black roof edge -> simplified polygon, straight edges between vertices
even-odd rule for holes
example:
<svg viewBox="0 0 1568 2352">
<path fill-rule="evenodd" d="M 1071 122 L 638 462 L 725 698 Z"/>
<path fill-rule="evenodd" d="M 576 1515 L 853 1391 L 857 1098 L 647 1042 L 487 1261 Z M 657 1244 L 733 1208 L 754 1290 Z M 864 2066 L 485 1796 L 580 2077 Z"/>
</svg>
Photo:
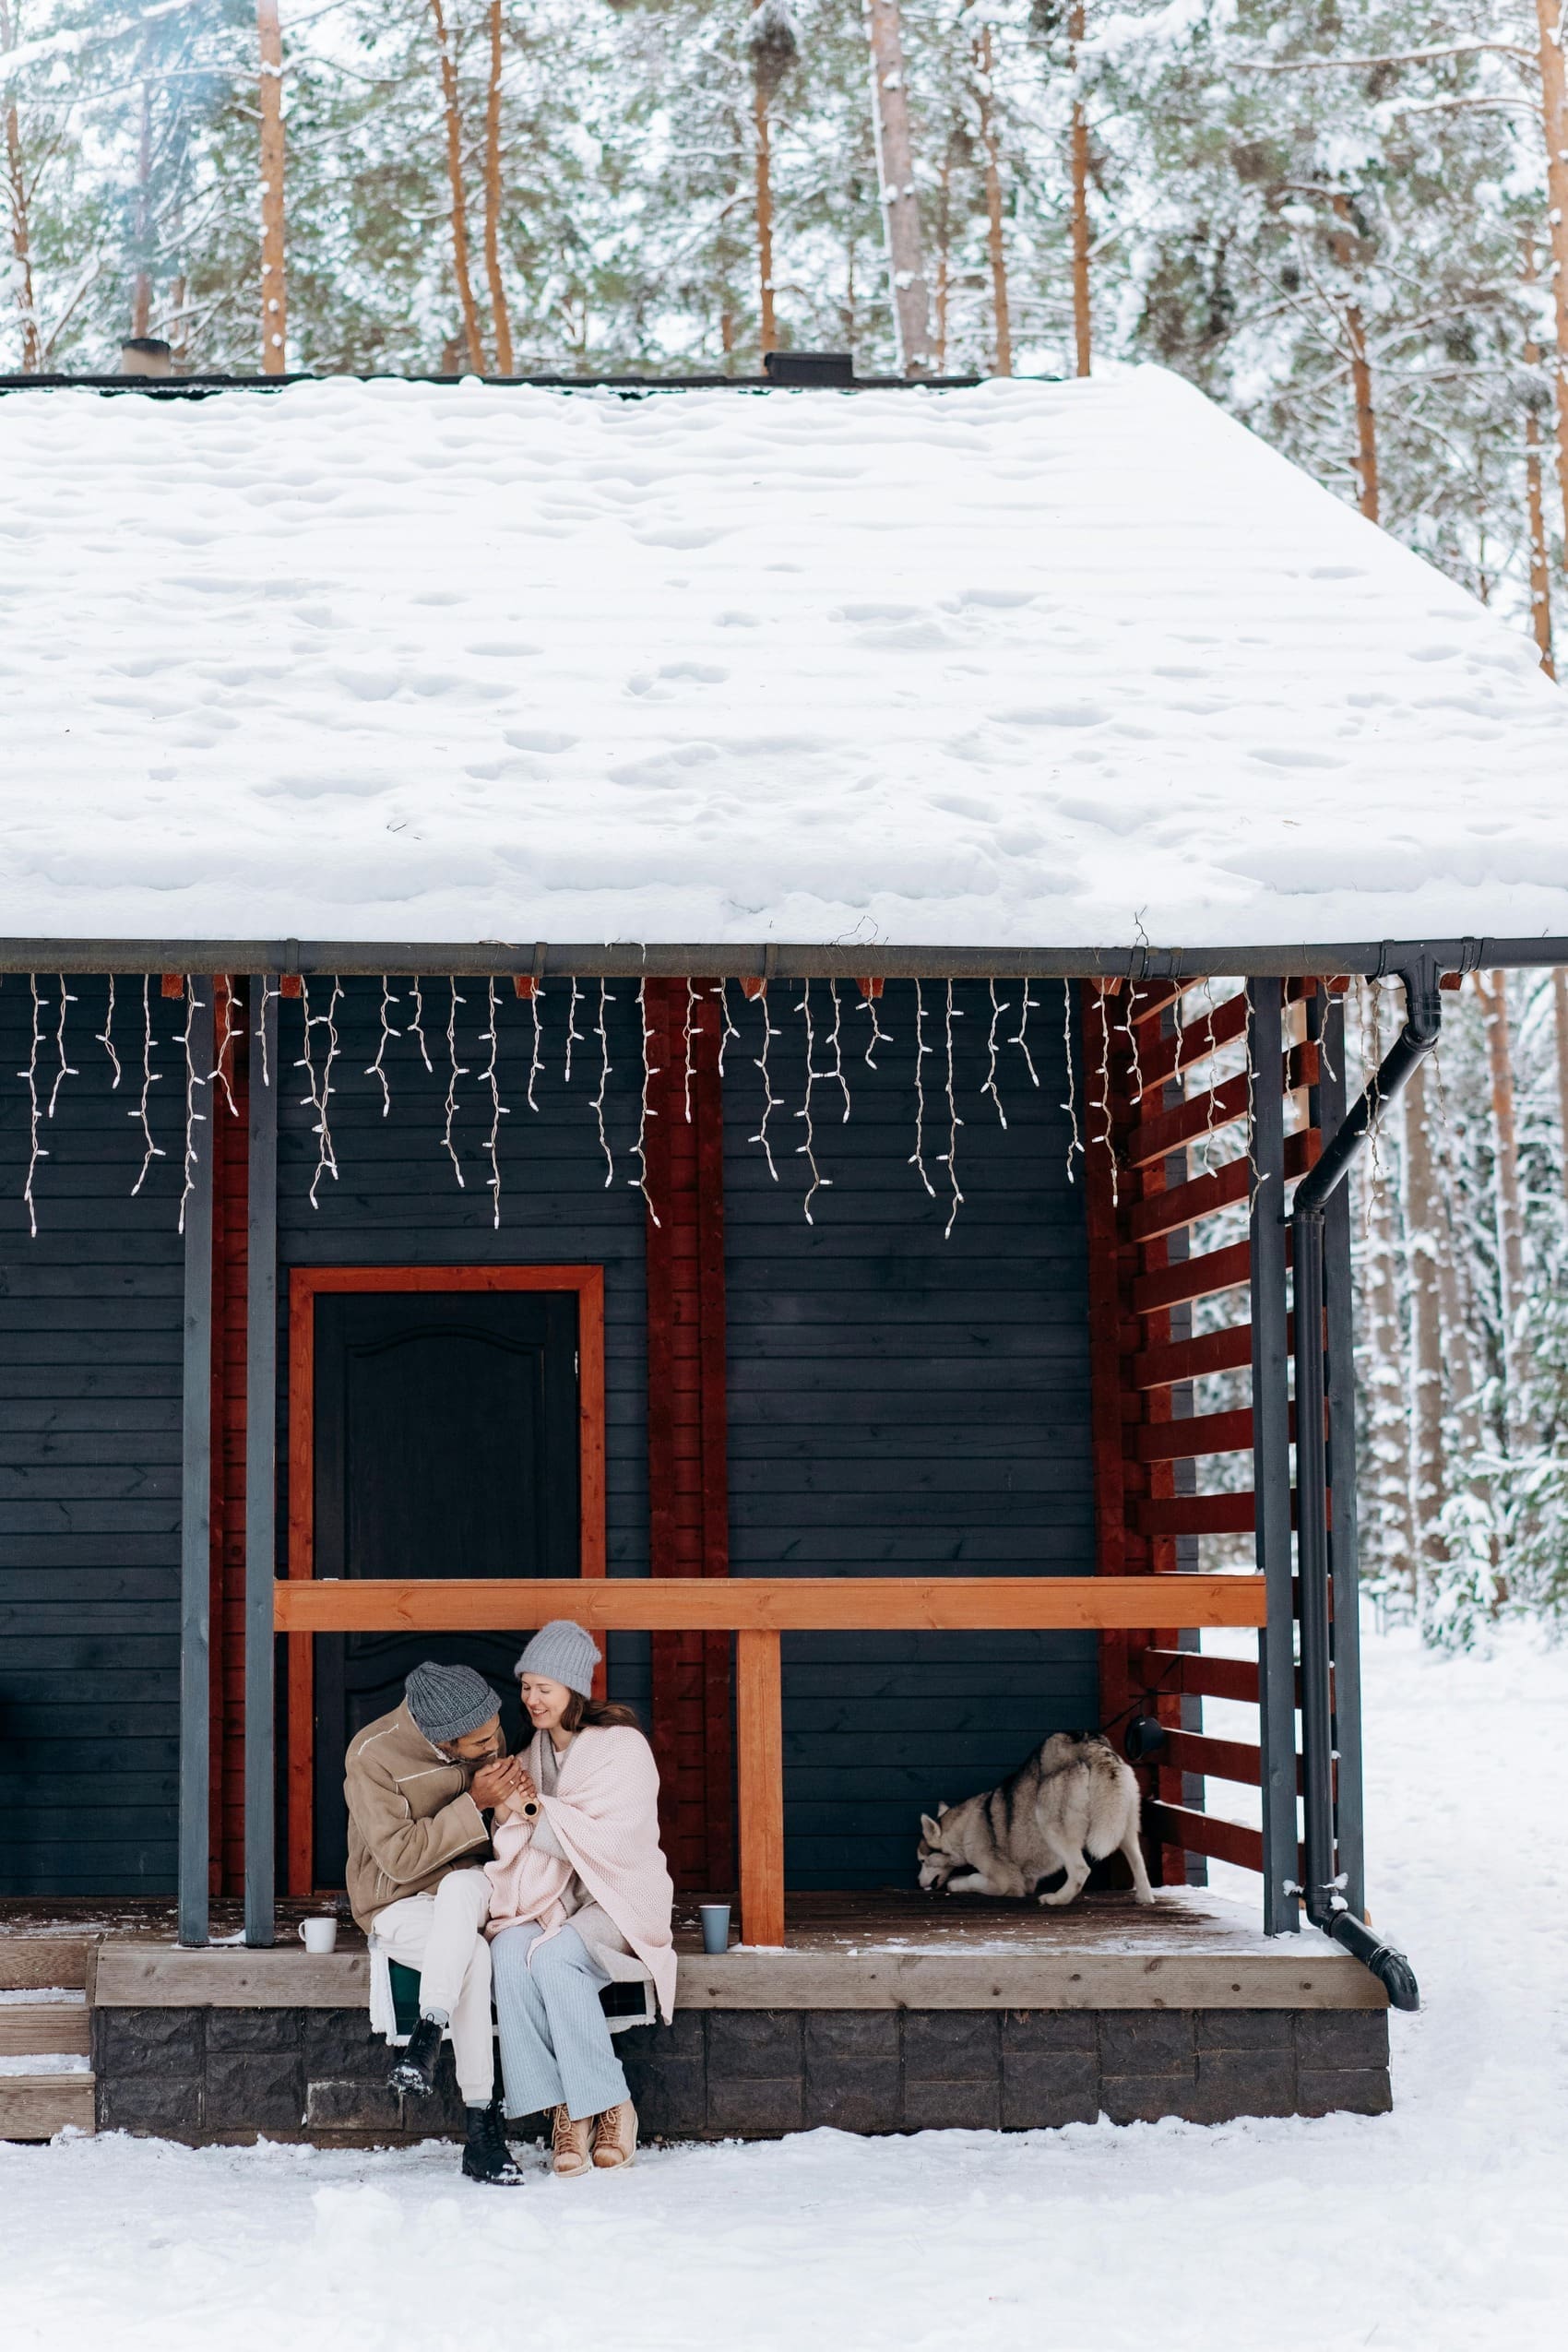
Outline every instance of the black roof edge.
<svg viewBox="0 0 1568 2352">
<path fill-rule="evenodd" d="M 814 385 L 778 383 L 764 375 L 696 374 L 674 376 L 544 374 L 523 376 L 346 372 L 324 375 L 310 372 L 249 375 L 213 374 L 160 377 L 118 374 L 0 374 L 0 392 L 73 388 L 160 398 L 202 398 L 227 390 L 271 393 L 296 384 L 341 381 L 411 383 L 454 386 L 474 380 L 492 387 L 572 390 L 603 389 L 626 397 L 695 389 L 723 389 L 746 392 L 806 391 L 849 394 L 870 390 L 951 390 L 973 388 L 989 379 L 977 375 L 911 378 L 868 376 L 843 383 Z M 1047 382 L 1060 379 L 1039 377 L 1016 380 Z"/>
<path fill-rule="evenodd" d="M 1568 966 L 1568 935 L 1530 938 L 1469 935 L 1447 939 L 1230 945 L 1016 948 L 929 945 L 612 942 L 583 945 L 493 941 L 457 943 L 284 940 L 0 938 L 0 975 L 39 972 L 258 972 L 331 976 L 530 976 L 537 980 L 578 978 L 847 979 L 1112 979 L 1140 982 L 1224 976 L 1289 978 L 1339 975 L 1390 976 L 1427 958 L 1443 972 Z"/>
</svg>

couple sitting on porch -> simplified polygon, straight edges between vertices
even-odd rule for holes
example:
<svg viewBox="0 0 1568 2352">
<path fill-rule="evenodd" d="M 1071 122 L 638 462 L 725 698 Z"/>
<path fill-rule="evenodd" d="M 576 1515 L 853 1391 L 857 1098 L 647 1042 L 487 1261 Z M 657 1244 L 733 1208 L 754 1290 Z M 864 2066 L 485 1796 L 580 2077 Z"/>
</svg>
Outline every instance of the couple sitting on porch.
<svg viewBox="0 0 1568 2352">
<path fill-rule="evenodd" d="M 600 1995 L 615 1979 L 651 1980 L 665 2020 L 672 2014 L 676 1966 L 671 1936 L 672 1886 L 658 1837 L 658 1775 L 651 1750 L 629 1710 L 590 1698 L 598 1652 L 588 1633 L 564 1620 L 537 1633 L 516 1664 L 533 1740 L 523 1756 L 507 1755 L 496 1693 L 471 1668 L 424 1663 L 407 1678 L 404 1704 L 361 1732 L 347 1752 L 348 1890 L 354 1918 L 390 1959 L 420 1971 L 420 2016 L 389 2079 L 401 2093 L 429 2094 L 443 2037 L 450 2037 L 468 2122 L 463 2173 L 485 2184 L 514 2185 L 523 2178 L 508 2154 L 503 2117 L 551 2115 L 553 2170 L 565 2177 L 626 2166 L 636 2156 L 636 2118 Z M 496 2097 L 492 1984 L 505 2097 Z"/>
</svg>

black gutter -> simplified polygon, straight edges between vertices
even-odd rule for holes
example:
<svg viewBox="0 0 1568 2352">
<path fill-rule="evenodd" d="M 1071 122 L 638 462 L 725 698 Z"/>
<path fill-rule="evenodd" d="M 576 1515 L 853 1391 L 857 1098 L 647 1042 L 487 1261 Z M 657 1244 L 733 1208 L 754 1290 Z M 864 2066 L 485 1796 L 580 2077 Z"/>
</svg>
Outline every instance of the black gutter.
<svg viewBox="0 0 1568 2352">
<path fill-rule="evenodd" d="M 801 383 L 781 378 L 705 374 L 678 376 L 543 374 L 527 376 L 468 375 L 385 371 L 317 374 L 307 371 L 246 375 L 208 374 L 157 377 L 125 374 L 0 374 L 0 393 L 77 389 L 160 399 L 202 399 L 225 391 L 271 393 L 303 383 L 410 383 L 451 386 L 476 380 L 490 387 L 610 391 L 627 398 L 704 389 L 722 389 L 749 393 L 775 390 L 878 391 L 955 390 L 973 388 L 987 379 L 975 375 L 908 378 L 903 376 L 857 377 L 846 382 Z M 1039 377 L 1027 380 L 1047 382 L 1060 379 Z"/>
<path fill-rule="evenodd" d="M 1001 947 L 934 945 L 606 942 L 562 945 L 494 940 L 447 942 L 283 939 L 105 938 L 80 936 L 0 937 L 0 974 L 65 968 L 76 973 L 141 971 L 255 971 L 352 976 L 529 975 L 535 978 L 702 977 L 749 979 L 1088 979 L 1140 984 L 1230 976 L 1284 979 L 1357 974 L 1378 979 L 1430 964 L 1441 972 L 1568 966 L 1568 936 L 1452 938 L 1447 940 L 1229 944 L 1164 950 L 1147 945 Z"/>
<path fill-rule="evenodd" d="M 1328 1482 L 1324 1380 L 1324 1237 L 1328 1205 L 1390 1104 L 1439 1040 L 1442 963 L 1421 953 L 1399 968 L 1406 997 L 1406 1023 L 1388 1054 L 1296 1189 L 1291 1213 L 1297 1461 L 1296 1471 L 1305 1883 L 1301 1891 L 1308 1919 L 1372 1969 L 1384 1986 L 1394 2007 L 1411 2011 L 1420 2006 L 1418 1981 L 1405 1954 L 1376 1937 L 1351 1908 L 1340 1885 L 1336 1846 L 1332 1615 L 1329 1572 Z"/>
</svg>

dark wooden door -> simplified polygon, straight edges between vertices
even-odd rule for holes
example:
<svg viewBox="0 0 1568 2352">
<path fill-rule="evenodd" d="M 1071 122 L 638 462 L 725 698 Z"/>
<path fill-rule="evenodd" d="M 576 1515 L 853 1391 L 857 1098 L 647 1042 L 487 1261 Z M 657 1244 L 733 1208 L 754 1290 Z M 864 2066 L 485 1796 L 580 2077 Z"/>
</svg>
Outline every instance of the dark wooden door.
<svg viewBox="0 0 1568 2352">
<path fill-rule="evenodd" d="M 315 1573 L 317 1577 L 568 1577 L 579 1574 L 577 1301 L 574 1292 L 374 1292 L 319 1295 L 315 1301 Z M 315 1883 L 340 1886 L 347 1859 L 342 1757 L 355 1732 L 398 1704 L 407 1673 L 424 1657 L 472 1664 L 501 1693 L 509 1741 L 520 1728 L 512 1666 L 519 1647 L 518 1633 L 502 1627 L 483 1634 L 370 1633 L 315 1639 Z"/>
</svg>

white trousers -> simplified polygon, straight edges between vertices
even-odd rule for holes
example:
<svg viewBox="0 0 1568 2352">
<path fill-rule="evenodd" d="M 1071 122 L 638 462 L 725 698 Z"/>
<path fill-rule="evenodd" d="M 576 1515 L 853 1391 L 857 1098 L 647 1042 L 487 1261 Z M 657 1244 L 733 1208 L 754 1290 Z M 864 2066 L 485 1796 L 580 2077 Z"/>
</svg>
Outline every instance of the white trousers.
<svg viewBox="0 0 1568 2352">
<path fill-rule="evenodd" d="M 466 2105 L 489 2105 L 494 2091 L 491 1950 L 481 1930 L 489 1913 L 490 1883 L 482 1869 L 468 1869 L 450 1872 L 434 1890 L 396 1901 L 375 1916 L 373 1928 L 391 1956 L 421 1973 L 421 2014 L 443 2016 L 449 2025 L 458 2086 Z"/>
</svg>

